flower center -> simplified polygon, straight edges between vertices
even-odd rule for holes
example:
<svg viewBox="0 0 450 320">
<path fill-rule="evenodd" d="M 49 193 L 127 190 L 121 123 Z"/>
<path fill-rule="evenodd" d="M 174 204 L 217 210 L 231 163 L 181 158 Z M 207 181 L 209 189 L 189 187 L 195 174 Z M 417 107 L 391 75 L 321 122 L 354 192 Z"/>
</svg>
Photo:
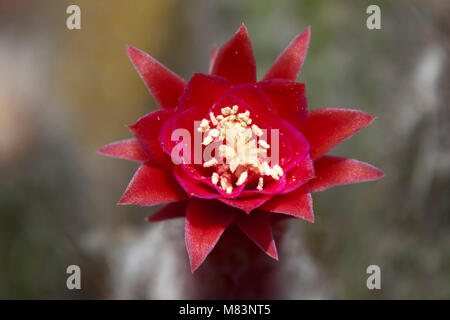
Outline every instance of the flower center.
<svg viewBox="0 0 450 320">
<path fill-rule="evenodd" d="M 226 107 L 221 109 L 221 114 L 217 115 L 211 112 L 209 113 L 210 119 L 202 119 L 197 130 L 204 133 L 202 143 L 205 147 L 214 142 L 219 144 L 218 151 L 211 159 L 203 163 L 203 167 L 207 168 L 211 167 L 215 169 L 211 176 L 211 180 L 213 184 L 217 185 L 228 194 L 232 193 L 234 189 L 244 184 L 250 176 L 250 173 L 255 173 L 258 177 L 256 190 L 263 190 L 265 181 L 269 177 L 275 180 L 279 180 L 284 173 L 282 168 L 277 164 L 270 166 L 267 154 L 268 149 L 271 147 L 264 138 L 267 134 L 266 130 L 259 128 L 256 124 L 252 124 L 249 110 L 238 114 L 239 107 L 235 104 L 232 108 Z M 221 160 L 225 159 L 225 163 Z"/>
</svg>

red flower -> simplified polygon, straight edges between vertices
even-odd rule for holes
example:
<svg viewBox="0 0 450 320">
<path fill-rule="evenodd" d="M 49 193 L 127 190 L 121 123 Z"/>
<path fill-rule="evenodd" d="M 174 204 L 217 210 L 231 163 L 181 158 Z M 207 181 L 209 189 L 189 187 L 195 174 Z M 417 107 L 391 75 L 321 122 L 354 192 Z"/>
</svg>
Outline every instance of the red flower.
<svg viewBox="0 0 450 320">
<path fill-rule="evenodd" d="M 335 108 L 325 108 L 308 112 L 304 84 L 295 82 L 305 58 L 310 36 L 309 28 L 296 37 L 280 55 L 261 81 L 257 83 L 255 59 L 245 25 L 218 51 L 213 51 L 210 66 L 210 75 L 197 73 L 187 83 L 144 52 L 132 47 L 127 47 L 128 55 L 153 96 L 162 109 L 147 114 L 128 128 L 137 138 L 112 143 L 98 150 L 101 154 L 141 162 L 141 166 L 134 175 L 119 203 L 147 206 L 170 203 L 148 218 L 150 222 L 185 216 L 185 238 L 192 271 L 197 269 L 218 241 L 225 229 L 234 223 L 269 256 L 278 259 L 270 224 L 285 214 L 314 222 L 311 193 L 334 186 L 378 179 L 384 174 L 371 165 L 355 160 L 325 155 L 328 151 L 372 122 L 374 117 L 361 111 Z M 257 149 L 255 139 L 236 140 L 251 152 L 256 152 L 256 156 L 249 160 L 241 160 L 233 150 L 224 152 L 228 164 L 217 163 L 216 159 L 191 164 L 185 154 L 195 154 L 195 147 L 184 146 L 181 154 L 174 153 L 179 164 L 174 164 L 170 156 L 179 142 L 171 140 L 174 129 L 182 129 L 193 137 L 200 134 L 202 138 L 201 152 L 223 133 L 226 126 L 249 131 L 251 136 L 261 136 L 260 129 L 279 129 L 279 165 L 268 164 L 261 152 L 275 146 L 276 139 L 260 141 Z M 202 121 L 199 128 L 194 126 L 194 121 Z"/>
</svg>

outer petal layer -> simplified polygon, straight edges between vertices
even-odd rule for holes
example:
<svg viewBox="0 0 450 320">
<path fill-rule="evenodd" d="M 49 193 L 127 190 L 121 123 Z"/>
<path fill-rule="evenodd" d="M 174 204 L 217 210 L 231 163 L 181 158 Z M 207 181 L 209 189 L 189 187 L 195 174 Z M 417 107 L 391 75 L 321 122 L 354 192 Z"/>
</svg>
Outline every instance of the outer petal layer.
<svg viewBox="0 0 450 320">
<path fill-rule="evenodd" d="M 297 78 L 305 59 L 310 39 L 310 28 L 308 28 L 291 41 L 291 42 L 276 60 L 272 66 L 266 74 L 263 80 L 279 78 L 291 80 L 295 81 Z"/>
<path fill-rule="evenodd" d="M 148 156 L 143 150 L 139 143 L 136 139 L 128 139 L 111 143 L 104 146 L 98 150 L 98 153 L 103 155 L 108 156 L 129 160 L 139 162 L 144 162 L 148 160 Z"/>
<path fill-rule="evenodd" d="M 312 198 L 308 187 L 309 186 L 305 185 L 298 188 L 292 192 L 284 195 L 277 196 L 272 199 L 263 205 L 260 209 L 272 212 L 281 213 L 293 216 L 307 220 L 307 221 L 314 222 L 314 217 L 312 203 Z"/>
<path fill-rule="evenodd" d="M 164 108 L 174 108 L 177 104 L 178 100 L 182 93 L 186 84 L 184 80 L 147 54 L 140 50 L 131 46 L 127 46 L 127 50 L 129 57 L 142 79 L 143 79 L 149 90 L 159 105 Z"/>
<path fill-rule="evenodd" d="M 287 178 L 286 177 L 287 182 L 284 191 L 282 192 L 283 194 L 288 193 L 296 189 L 300 186 L 304 184 L 311 179 L 315 177 L 314 165 L 309 155 L 307 155 L 303 161 L 293 168 L 286 174 Z"/>
<path fill-rule="evenodd" d="M 277 113 L 283 118 L 293 124 L 296 128 L 300 130 L 306 120 L 307 114 L 307 100 L 305 94 L 305 85 L 300 83 L 286 80 L 277 79 L 275 80 L 261 81 L 258 85 L 265 93 L 269 98 Z"/>
<path fill-rule="evenodd" d="M 230 199 L 222 197 L 219 198 L 219 200 L 228 205 L 239 209 L 244 211 L 245 213 L 250 214 L 251 211 L 259 207 L 273 197 L 274 196 L 270 195 L 261 194 L 259 195 L 254 197 L 235 199 Z"/>
<path fill-rule="evenodd" d="M 218 100 L 225 90 L 229 89 L 231 85 L 227 79 L 221 77 L 196 73 L 190 80 L 184 92 L 180 98 L 178 110 L 183 111 L 195 107 L 200 107 L 203 109 L 207 110 Z"/>
<path fill-rule="evenodd" d="M 187 199 L 187 196 L 178 184 L 170 172 L 167 172 L 156 166 L 147 163 L 140 166 L 140 167 L 136 172 L 119 202 L 119 204 L 132 204 L 144 206 L 151 206 L 163 203 L 183 200 Z"/>
<path fill-rule="evenodd" d="M 371 165 L 357 160 L 331 156 L 323 156 L 323 157 L 314 162 L 316 178 L 310 181 L 309 184 L 312 192 L 321 191 L 334 186 L 343 185 L 379 179 L 383 177 L 384 175 L 382 171 Z"/>
<path fill-rule="evenodd" d="M 249 215 L 239 215 L 235 222 L 242 231 L 263 250 L 266 254 L 275 259 L 278 260 L 278 257 L 275 242 L 273 237 L 272 232 L 269 216 L 267 212 L 261 211 L 256 211 Z"/>
<path fill-rule="evenodd" d="M 163 152 L 159 139 L 159 134 L 162 126 L 167 119 L 173 114 L 173 110 L 156 110 L 142 117 L 134 124 L 128 127 L 131 132 L 136 136 L 152 163 L 156 163 L 164 165 L 170 164 L 169 156 Z"/>
<path fill-rule="evenodd" d="M 227 43 L 222 46 L 217 54 L 212 70 L 212 74 L 224 77 L 228 79 L 235 84 L 252 83 L 256 82 L 256 65 L 251 43 L 248 34 L 246 27 L 243 24 L 236 33 Z"/>
<path fill-rule="evenodd" d="M 302 130 L 303 133 L 309 142 L 311 156 L 313 160 L 317 159 L 342 141 L 350 137 L 365 127 L 373 121 L 375 117 L 361 111 L 349 109 L 326 108 L 310 111 L 308 114 L 307 120 Z"/>
<path fill-rule="evenodd" d="M 180 201 L 178 202 L 170 203 L 157 211 L 152 215 L 147 218 L 147 222 L 155 222 L 167 220 L 176 218 L 183 217 L 186 215 L 187 203 L 187 201 Z"/>
<path fill-rule="evenodd" d="M 218 202 L 214 201 L 210 201 L 193 198 L 189 202 L 187 209 L 185 229 L 185 239 L 191 266 L 191 271 L 194 272 L 201 264 L 214 247 L 226 228 L 232 223 L 236 216 L 236 211 L 229 210 Z"/>
</svg>

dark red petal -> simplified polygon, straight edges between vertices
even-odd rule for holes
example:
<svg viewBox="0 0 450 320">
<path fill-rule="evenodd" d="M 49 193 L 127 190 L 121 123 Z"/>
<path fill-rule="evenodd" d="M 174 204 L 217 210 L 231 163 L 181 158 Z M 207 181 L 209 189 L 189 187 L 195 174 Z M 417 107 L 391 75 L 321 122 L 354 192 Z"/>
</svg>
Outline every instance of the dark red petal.
<svg viewBox="0 0 450 320">
<path fill-rule="evenodd" d="M 157 211 L 146 219 L 148 223 L 149 222 L 157 222 L 176 218 L 183 217 L 186 215 L 187 203 L 187 201 L 180 201 L 178 202 L 174 202 L 167 205 Z"/>
<path fill-rule="evenodd" d="M 246 27 L 242 25 L 232 38 L 225 44 L 221 47 L 217 55 L 212 72 L 213 74 L 224 77 L 228 79 L 235 84 L 248 83 L 252 83 L 256 82 L 256 65 L 251 43 L 248 34 Z"/>
<path fill-rule="evenodd" d="M 187 199 L 187 196 L 176 181 L 170 172 L 167 172 L 156 166 L 149 164 L 143 164 L 136 172 L 119 202 L 119 204 L 132 204 L 144 206 L 151 206 L 163 203 L 179 201 Z"/>
<path fill-rule="evenodd" d="M 163 110 L 154 111 L 142 117 L 134 124 L 128 127 L 131 132 L 136 136 L 152 163 L 156 163 L 166 165 L 171 162 L 169 156 L 163 152 L 159 139 L 160 130 L 165 121 L 173 114 L 173 110 Z"/>
<path fill-rule="evenodd" d="M 187 209 L 185 229 L 185 240 L 190 262 L 192 273 L 196 270 L 215 246 L 225 229 L 232 223 L 236 216 L 235 210 L 227 210 L 227 208 L 216 201 L 204 200 L 194 198 L 189 201 Z"/>
<path fill-rule="evenodd" d="M 286 177 L 287 182 L 284 191 L 281 193 L 289 193 L 307 182 L 311 179 L 315 177 L 314 165 L 309 155 L 307 155 L 304 160 L 297 165 L 293 168 L 286 174 L 287 178 Z"/>
<path fill-rule="evenodd" d="M 125 140 L 114 142 L 101 147 L 98 151 L 99 154 L 138 162 L 144 162 L 148 160 L 148 157 L 141 147 L 139 143 L 136 139 L 128 139 Z"/>
<path fill-rule="evenodd" d="M 194 129 L 194 122 L 203 118 L 205 114 L 199 113 L 199 108 L 192 108 L 178 113 L 166 121 L 161 128 L 159 136 L 159 141 L 164 152 L 175 159 L 169 160 L 175 163 L 181 163 L 184 159 L 187 163 L 191 163 L 196 160 L 194 152 L 196 152 L 195 145 L 195 140 L 196 134 L 200 134 Z M 173 137 L 173 133 L 179 129 L 185 129 L 190 136 L 181 136 L 176 140 L 177 137 Z M 177 145 L 183 149 L 187 153 L 177 154 L 173 150 Z M 189 143 L 191 146 L 191 150 L 189 150 Z M 188 152 L 190 151 L 190 158 Z"/>
<path fill-rule="evenodd" d="M 268 213 L 263 211 L 256 210 L 249 215 L 240 215 L 236 218 L 235 222 L 242 231 L 263 250 L 266 254 L 275 259 L 278 260 L 277 250 L 274 239 L 272 234 L 272 230 Z"/>
<path fill-rule="evenodd" d="M 216 100 L 218 100 L 225 90 L 229 89 L 231 85 L 227 79 L 216 76 L 197 73 L 190 80 L 187 85 L 186 89 L 180 98 L 178 110 L 183 111 L 193 107 L 201 107 L 206 111 L 213 105 Z"/>
<path fill-rule="evenodd" d="M 312 203 L 312 198 L 308 187 L 309 186 L 305 185 L 298 188 L 292 192 L 284 195 L 276 196 L 266 203 L 262 205 L 260 209 L 272 212 L 281 213 L 293 216 L 304 219 L 311 222 L 314 222 L 314 217 Z"/>
<path fill-rule="evenodd" d="M 254 109 L 258 111 L 259 114 L 264 114 L 272 118 L 276 113 L 272 105 L 270 100 L 264 92 L 258 85 L 254 84 L 243 84 L 241 85 L 237 85 L 232 87 L 227 93 L 237 97 L 244 102 L 249 105 Z"/>
<path fill-rule="evenodd" d="M 212 72 L 215 62 L 217 55 L 218 52 L 217 47 L 215 44 L 212 48 L 211 56 L 210 60 L 209 69 L 209 73 L 213 73 Z"/>
<path fill-rule="evenodd" d="M 307 120 L 302 130 L 303 133 L 309 142 L 311 150 L 310 152 L 313 160 L 316 160 L 342 141 L 350 137 L 372 122 L 375 118 L 375 117 L 359 110 L 331 108 L 323 108 L 309 112 L 308 115 Z"/>
<path fill-rule="evenodd" d="M 231 199 L 220 197 L 219 200 L 228 205 L 239 209 L 242 210 L 248 214 L 253 210 L 259 207 L 273 197 L 273 195 L 268 195 L 262 194 L 255 197 L 238 199 Z"/>
<path fill-rule="evenodd" d="M 274 180 L 271 178 L 267 179 L 270 181 L 264 183 L 264 188 L 261 190 L 255 190 L 258 176 L 256 174 L 252 176 L 256 179 L 253 180 L 253 188 L 251 187 L 247 190 L 242 191 L 239 198 L 248 198 L 263 194 L 273 195 L 276 194 L 282 193 L 283 189 L 284 191 L 286 187 L 286 175 L 284 175 L 278 180 Z"/>
<path fill-rule="evenodd" d="M 186 174 L 179 164 L 173 167 L 173 172 L 175 177 L 178 182 L 189 196 L 190 197 L 196 197 L 206 199 L 214 199 L 219 197 L 219 194 L 215 190 L 200 182 L 195 180 L 191 177 Z"/>
<path fill-rule="evenodd" d="M 307 100 L 305 94 L 305 85 L 300 83 L 279 79 L 274 80 L 269 80 L 258 83 L 258 85 L 268 97 L 277 113 L 283 118 L 293 124 L 296 128 L 300 130 L 306 120 L 307 114 Z"/>
<path fill-rule="evenodd" d="M 343 185 L 379 179 L 383 177 L 384 175 L 382 171 L 371 165 L 357 160 L 331 156 L 324 156 L 314 162 L 316 178 L 310 181 L 309 184 L 312 192 L 321 191 L 334 186 Z"/>
<path fill-rule="evenodd" d="M 265 75 L 263 80 L 279 78 L 291 80 L 295 81 L 297 78 L 306 57 L 307 50 L 309 45 L 310 37 L 310 29 L 309 27 L 306 29 L 295 38 L 289 44 L 276 60 L 272 66 Z"/>
<path fill-rule="evenodd" d="M 149 90 L 158 104 L 159 105 L 164 108 L 174 108 L 177 104 L 178 100 L 182 93 L 186 84 L 183 79 L 168 69 L 156 60 L 146 53 L 138 49 L 131 46 L 127 46 L 127 52 L 129 57 L 137 71 L 147 86 Z"/>
</svg>

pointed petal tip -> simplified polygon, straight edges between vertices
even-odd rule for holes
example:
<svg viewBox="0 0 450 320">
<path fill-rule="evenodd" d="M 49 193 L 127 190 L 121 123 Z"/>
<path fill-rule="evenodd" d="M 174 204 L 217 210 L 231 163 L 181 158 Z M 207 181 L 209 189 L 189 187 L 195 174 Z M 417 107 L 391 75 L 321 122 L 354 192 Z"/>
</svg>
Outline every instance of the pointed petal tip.
<svg viewBox="0 0 450 320">
<path fill-rule="evenodd" d="M 274 79 L 278 78 L 296 81 L 304 63 L 309 45 L 311 33 L 309 26 L 297 35 L 294 38 L 277 58 L 263 78 L 263 80 Z"/>
<path fill-rule="evenodd" d="M 241 33 L 248 34 L 248 30 L 244 23 L 243 21 L 241 25 L 236 33 Z"/>
<path fill-rule="evenodd" d="M 374 167 L 373 167 L 375 170 L 375 175 L 373 180 L 378 180 L 384 177 L 385 175 L 385 174 L 381 169 Z"/>
<path fill-rule="evenodd" d="M 126 47 L 127 54 L 134 66 L 134 62 L 131 56 L 135 54 L 146 54 L 143 51 L 133 46 L 127 44 Z"/>
<path fill-rule="evenodd" d="M 266 254 L 273 259 L 277 261 L 279 261 L 279 259 L 276 244 L 275 246 L 275 241 L 273 241 L 273 245 L 266 251 Z"/>
</svg>

